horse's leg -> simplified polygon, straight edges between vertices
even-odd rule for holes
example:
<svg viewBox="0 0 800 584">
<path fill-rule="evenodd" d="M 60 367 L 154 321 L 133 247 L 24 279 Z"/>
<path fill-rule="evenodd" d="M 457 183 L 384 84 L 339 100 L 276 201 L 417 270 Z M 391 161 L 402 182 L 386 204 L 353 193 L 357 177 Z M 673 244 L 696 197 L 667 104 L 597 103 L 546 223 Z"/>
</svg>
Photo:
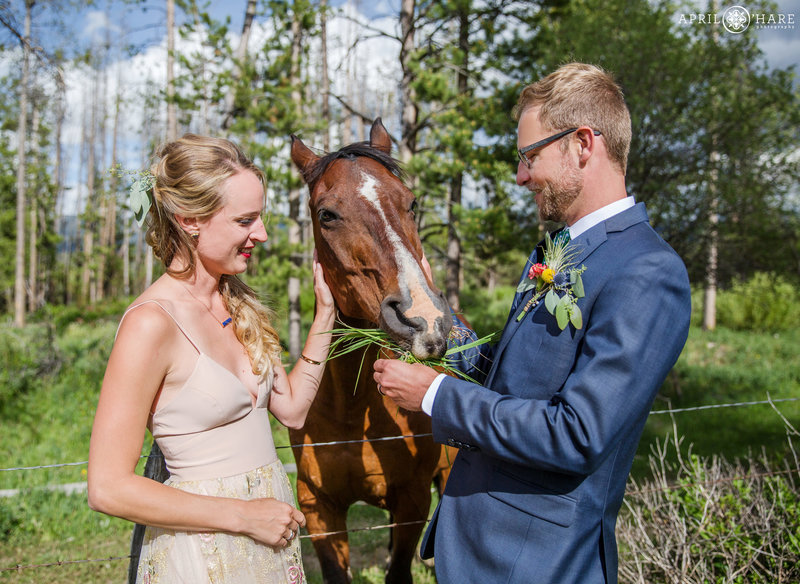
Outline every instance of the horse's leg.
<svg viewBox="0 0 800 584">
<path fill-rule="evenodd" d="M 324 584 L 349 584 L 353 581 L 349 563 L 349 544 L 346 528 L 346 521 L 347 509 L 335 504 L 323 494 L 313 494 L 306 483 L 298 477 L 297 484 L 297 490 L 300 509 L 304 513 L 307 523 L 306 528 L 309 534 L 321 567 Z M 331 535 L 315 537 L 313 535 L 335 532 Z"/>
<path fill-rule="evenodd" d="M 391 557 L 385 579 L 386 584 L 413 584 L 413 579 L 411 573 L 411 566 L 417 550 L 417 546 L 427 518 L 431 500 L 430 491 L 430 483 L 426 480 L 417 485 L 406 485 L 406 491 L 400 494 L 392 506 L 391 513 L 394 520 L 398 525 L 392 528 L 391 539 Z"/>
<path fill-rule="evenodd" d="M 147 477 L 162 483 L 169 477 L 169 472 L 167 471 L 163 455 L 158 446 L 154 441 L 152 447 L 147 459 L 144 471 L 143 476 Z M 145 526 L 140 524 L 135 524 L 131 540 L 130 555 L 130 560 L 128 570 L 128 580 L 129 584 L 135 584 L 137 576 L 138 565 L 145 528 Z"/>
</svg>

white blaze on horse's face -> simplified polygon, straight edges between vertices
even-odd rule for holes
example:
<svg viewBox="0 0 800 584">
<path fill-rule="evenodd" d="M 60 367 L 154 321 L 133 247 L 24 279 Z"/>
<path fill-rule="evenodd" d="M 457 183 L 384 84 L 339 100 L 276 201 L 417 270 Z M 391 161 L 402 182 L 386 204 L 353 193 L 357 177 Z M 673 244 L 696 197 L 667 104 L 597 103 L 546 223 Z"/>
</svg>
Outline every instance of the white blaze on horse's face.
<svg viewBox="0 0 800 584">
<path fill-rule="evenodd" d="M 390 245 L 397 269 L 397 279 L 399 286 L 399 297 L 387 297 L 381 304 L 381 325 L 390 333 L 410 341 L 410 349 L 415 356 L 422 359 L 440 355 L 446 347 L 446 333 L 450 328 L 452 322 L 449 309 L 444 302 L 441 293 L 434 292 L 429 285 L 419 263 L 410 249 L 406 246 L 404 238 L 392 227 L 382 206 L 378 192 L 378 184 L 375 178 L 366 172 L 361 172 L 362 182 L 357 193 L 375 208 L 383 224 L 384 238 Z"/>
</svg>

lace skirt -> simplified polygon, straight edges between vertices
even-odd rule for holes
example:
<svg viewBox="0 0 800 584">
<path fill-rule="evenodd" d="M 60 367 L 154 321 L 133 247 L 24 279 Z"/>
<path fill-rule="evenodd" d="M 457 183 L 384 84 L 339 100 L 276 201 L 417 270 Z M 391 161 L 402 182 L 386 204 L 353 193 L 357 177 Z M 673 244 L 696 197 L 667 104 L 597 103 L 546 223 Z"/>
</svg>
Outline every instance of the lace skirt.
<svg viewBox="0 0 800 584">
<path fill-rule="evenodd" d="M 277 550 L 245 536 L 216 532 L 187 532 L 151 527 L 146 527 L 137 574 L 137 584 L 301 584 L 306 582 L 302 566 L 299 539 L 295 538 L 287 548 Z M 289 480 L 279 460 L 271 464 L 243 474 L 218 479 L 178 482 L 167 480 L 165 484 L 187 492 L 219 497 L 247 499 L 272 497 L 294 505 L 294 499 Z"/>
</svg>

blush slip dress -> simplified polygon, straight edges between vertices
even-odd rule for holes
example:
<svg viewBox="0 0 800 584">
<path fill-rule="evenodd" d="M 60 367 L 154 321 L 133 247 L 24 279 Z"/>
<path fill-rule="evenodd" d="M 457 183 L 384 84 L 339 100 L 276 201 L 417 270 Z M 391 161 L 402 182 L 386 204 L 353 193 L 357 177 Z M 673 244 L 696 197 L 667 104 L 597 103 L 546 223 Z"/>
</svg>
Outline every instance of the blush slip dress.
<svg viewBox="0 0 800 584">
<path fill-rule="evenodd" d="M 163 454 L 170 476 L 164 484 L 187 492 L 209 496 L 241 499 L 274 498 L 294 505 L 294 497 L 289 480 L 277 455 L 272 437 L 267 406 L 272 383 L 271 376 L 259 386 L 254 406 L 251 393 L 235 375 L 204 353 L 188 333 L 165 307 L 154 299 L 133 306 L 124 314 L 145 303 L 154 303 L 167 313 L 198 354 L 194 369 L 186 381 L 170 400 L 151 414 L 150 429 Z M 188 532 L 147 526 L 144 537 L 137 574 L 137 584 L 305 584 L 298 537 L 286 548 L 276 549 L 245 536 L 218 532 Z"/>
</svg>

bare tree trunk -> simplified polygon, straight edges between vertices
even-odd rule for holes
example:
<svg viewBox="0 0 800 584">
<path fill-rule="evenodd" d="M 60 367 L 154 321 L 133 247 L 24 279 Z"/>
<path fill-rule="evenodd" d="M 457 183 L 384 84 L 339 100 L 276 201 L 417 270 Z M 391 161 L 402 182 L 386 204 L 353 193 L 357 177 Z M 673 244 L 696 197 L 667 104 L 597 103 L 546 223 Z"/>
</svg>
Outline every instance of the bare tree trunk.
<svg viewBox="0 0 800 584">
<path fill-rule="evenodd" d="M 246 59 L 249 39 L 253 21 L 255 17 L 257 0 L 248 0 L 239 44 L 235 53 L 235 60 L 231 83 L 225 98 L 224 111 L 224 118 L 222 123 L 222 127 L 227 130 L 232 124 L 234 120 L 235 92 L 239 80 L 242 74 L 242 66 Z"/>
<path fill-rule="evenodd" d="M 92 269 L 95 264 L 94 252 L 96 220 L 95 206 L 97 197 L 96 188 L 96 156 L 97 124 L 99 69 L 94 70 L 94 83 L 91 102 L 91 112 L 89 126 L 87 166 L 87 191 L 84 215 L 83 251 L 84 261 L 81 278 L 81 303 L 93 303 L 96 299 L 96 290 L 92 283 Z"/>
<path fill-rule="evenodd" d="M 177 123 L 177 114 L 175 101 L 174 62 L 175 38 L 175 5 L 174 0 L 167 0 L 167 107 L 167 140 L 171 141 L 177 139 L 178 134 Z"/>
<path fill-rule="evenodd" d="M 111 201 L 111 194 L 104 178 L 99 187 L 98 246 L 96 254 L 97 260 L 97 269 L 94 284 L 94 301 L 101 301 L 105 297 L 106 275 L 111 252 L 109 239 L 110 221 L 110 214 L 115 206 Z M 99 168 L 108 168 L 106 143 L 108 96 L 108 74 L 107 69 L 104 65 L 107 59 L 110 43 L 108 38 L 103 48 L 102 61 L 102 74 L 101 79 L 102 87 L 100 101 L 100 118 L 98 126 L 100 150 Z"/>
<path fill-rule="evenodd" d="M 107 263 L 116 256 L 116 229 L 118 200 L 117 196 L 119 185 L 119 177 L 115 174 L 110 177 L 107 193 L 108 204 L 106 210 L 104 241 L 103 245 L 107 252 Z M 118 162 L 118 139 L 121 111 L 120 104 L 121 100 L 120 87 L 122 82 L 120 74 L 117 84 L 117 93 L 115 97 L 115 104 L 111 143 L 112 149 L 110 167 L 115 168 Z M 113 280 L 109 278 L 109 292 L 114 295 L 116 287 Z"/>
<path fill-rule="evenodd" d="M 292 255 L 291 259 L 293 268 L 287 283 L 288 301 L 288 339 L 290 358 L 293 362 L 299 358 L 301 350 L 301 329 L 300 284 L 299 271 L 302 264 L 303 255 L 301 251 L 302 247 L 301 205 L 302 193 L 301 188 L 293 187 L 289 194 L 289 243 Z M 292 38 L 290 84 L 292 88 L 292 97 L 299 119 L 302 108 L 302 96 L 300 88 L 300 60 L 302 37 L 301 16 L 298 12 L 295 3 L 291 28 Z M 292 175 L 296 176 L 296 171 L 292 165 L 291 170 Z M 300 184 L 296 179 L 293 184 Z"/>
<path fill-rule="evenodd" d="M 23 56 L 20 89 L 19 115 L 17 137 L 17 156 L 18 162 L 17 173 L 16 221 L 15 280 L 14 307 L 14 326 L 20 328 L 24 326 L 26 318 L 25 307 L 26 294 L 25 287 L 25 220 L 26 198 L 26 145 L 28 100 L 29 94 L 30 56 L 31 12 L 34 5 L 34 0 L 26 0 L 25 7 L 24 37 L 22 45 Z"/>
<path fill-rule="evenodd" d="M 63 194 L 64 190 L 63 171 L 64 164 L 63 159 L 63 149 L 61 143 L 66 110 L 65 106 L 66 96 L 66 88 L 60 83 L 56 100 L 56 120 L 54 141 L 55 155 L 53 174 L 56 185 L 54 224 L 53 229 L 56 234 L 59 234 L 61 230 L 61 220 L 63 216 Z"/>
<path fill-rule="evenodd" d="M 35 184 L 34 189 L 30 196 L 29 233 L 29 244 L 28 259 L 29 263 L 28 272 L 28 288 L 27 292 L 28 300 L 28 312 L 32 312 L 36 311 L 39 292 L 38 284 L 40 276 L 38 272 L 38 217 L 39 213 L 38 200 L 38 195 Z M 32 146 L 31 151 L 32 158 L 38 157 L 35 149 L 38 142 L 37 138 L 39 130 L 40 116 L 35 100 L 31 100 L 32 117 L 31 132 L 31 142 Z"/>
<path fill-rule="evenodd" d="M 718 253 L 719 235 L 718 228 L 719 218 L 718 211 L 719 203 L 717 191 L 717 183 L 719 170 L 718 166 L 720 159 L 719 153 L 716 149 L 716 137 L 712 134 L 711 139 L 712 148 L 709 157 L 711 168 L 708 186 L 708 194 L 710 198 L 710 209 L 708 230 L 709 236 L 705 287 L 703 297 L 703 330 L 712 330 L 716 329 L 716 301 L 718 278 Z M 711 98 L 712 111 L 717 109 L 718 96 L 713 92 Z M 718 33 L 716 27 L 711 27 L 711 33 L 714 44 L 718 44 Z M 716 14 L 718 7 L 718 0 L 712 0 L 711 5 L 712 13 Z"/>
<path fill-rule="evenodd" d="M 710 181 L 708 186 L 711 206 L 710 210 L 708 230 L 709 239 L 707 256 L 705 285 L 703 297 L 703 330 L 714 330 L 716 326 L 716 300 L 718 280 L 718 254 L 719 236 L 718 225 L 719 221 L 717 187 L 718 170 L 716 166 L 719 156 L 719 152 L 713 151 L 710 156 L 714 167 L 710 175 Z"/>
<path fill-rule="evenodd" d="M 401 0 L 400 22 L 401 32 L 400 64 L 403 73 L 400 87 L 402 107 L 401 128 L 401 138 L 399 148 L 399 157 L 402 162 L 407 164 L 416 152 L 418 109 L 415 92 L 412 85 L 414 74 L 410 66 L 413 53 L 415 49 L 415 0 Z"/>
<path fill-rule="evenodd" d="M 322 117 L 325 127 L 323 135 L 323 149 L 326 153 L 330 151 L 330 135 L 331 127 L 330 104 L 329 96 L 330 90 L 330 84 L 328 68 L 327 43 L 327 0 L 320 0 L 319 11 L 320 9 L 321 43 L 321 72 L 322 82 L 321 86 L 322 102 Z"/>
<path fill-rule="evenodd" d="M 460 311 L 461 254 L 461 246 L 456 225 L 457 220 L 456 209 L 461 206 L 464 175 L 462 171 L 452 180 L 447 203 L 447 251 L 445 287 L 445 292 L 447 300 L 453 310 Z M 469 69 L 469 24 L 467 8 L 462 6 L 459 13 L 459 47 L 462 52 L 462 62 L 457 74 L 457 88 L 459 97 L 466 95 L 468 88 L 467 74 Z"/>
</svg>

